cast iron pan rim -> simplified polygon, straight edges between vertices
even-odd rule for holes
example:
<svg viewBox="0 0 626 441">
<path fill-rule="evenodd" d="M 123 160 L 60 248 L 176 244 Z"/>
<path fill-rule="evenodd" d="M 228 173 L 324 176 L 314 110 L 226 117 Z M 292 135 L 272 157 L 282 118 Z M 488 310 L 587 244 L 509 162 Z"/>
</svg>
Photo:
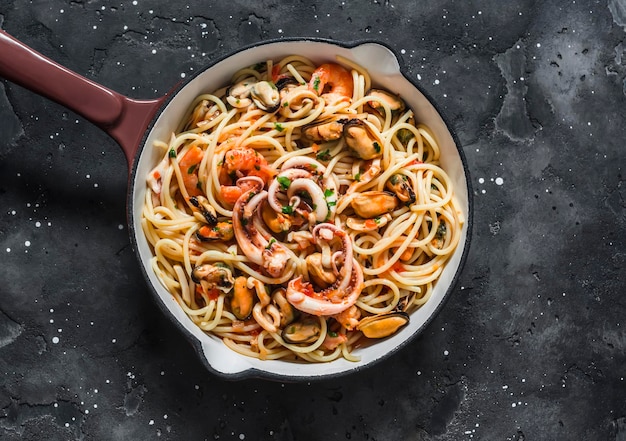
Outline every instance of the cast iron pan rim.
<svg viewBox="0 0 626 441">
<path fill-rule="evenodd" d="M 385 42 L 372 39 L 361 39 L 350 41 L 340 41 L 326 38 L 310 37 L 291 37 L 265 40 L 241 47 L 211 61 L 202 69 L 196 72 L 186 80 L 177 84 L 161 104 L 146 129 L 135 154 L 129 178 L 129 188 L 127 196 L 127 214 L 131 244 L 139 261 L 142 273 L 160 309 L 168 318 L 190 341 L 205 367 L 211 372 L 222 379 L 229 380 L 262 379 L 292 383 L 335 379 L 364 370 L 388 358 L 403 348 L 421 334 L 424 330 L 440 312 L 456 287 L 469 253 L 473 227 L 473 194 L 467 161 L 458 138 L 443 111 L 427 92 L 408 75 L 401 59 L 395 49 Z M 204 355 L 201 342 L 193 335 L 177 320 L 172 315 L 162 300 L 150 279 L 143 261 L 139 253 L 134 224 L 133 199 L 134 182 L 136 177 L 138 161 L 143 152 L 147 138 L 160 115 L 177 93 L 199 75 L 220 62 L 242 51 L 265 45 L 286 42 L 302 42 L 305 41 L 324 43 L 350 49 L 365 44 L 379 44 L 392 52 L 399 64 L 401 74 L 417 89 L 421 92 L 440 115 L 455 144 L 461 160 L 466 179 L 468 204 L 467 229 L 466 240 L 459 264 L 450 284 L 440 303 L 422 326 L 396 347 L 366 365 L 358 365 L 351 369 L 336 373 L 317 376 L 293 376 L 268 372 L 253 368 L 231 374 L 218 371 L 212 367 Z"/>
</svg>

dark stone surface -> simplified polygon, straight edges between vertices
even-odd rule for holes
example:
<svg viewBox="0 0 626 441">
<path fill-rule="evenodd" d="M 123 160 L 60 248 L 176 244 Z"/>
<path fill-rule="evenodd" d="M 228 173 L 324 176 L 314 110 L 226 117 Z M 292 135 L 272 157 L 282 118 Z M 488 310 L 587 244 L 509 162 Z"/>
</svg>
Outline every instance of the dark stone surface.
<svg viewBox="0 0 626 441">
<path fill-rule="evenodd" d="M 231 1 L 225 2 L 0 0 L 0 26 L 38 51 L 85 76 L 133 98 L 157 98 L 209 60 L 261 39 L 300 36 L 330 37 L 345 41 L 371 37 L 389 43 L 400 53 L 409 73 L 436 99 L 457 131 L 469 163 L 475 195 L 474 239 L 468 261 L 454 295 L 426 332 L 395 356 L 363 372 L 348 377 L 309 384 L 285 384 L 253 380 L 226 382 L 207 372 L 176 329 L 154 305 L 129 244 L 125 213 L 126 164 L 118 145 L 92 125 L 68 111 L 11 83 L 0 82 L 0 438 L 4 440 L 212 439 L 253 440 L 611 440 L 626 440 L 626 337 L 625 333 L 626 193 L 623 172 L 626 131 L 626 4 L 625 0 L 552 2 L 491 0 L 422 2 L 408 1 Z"/>
</svg>

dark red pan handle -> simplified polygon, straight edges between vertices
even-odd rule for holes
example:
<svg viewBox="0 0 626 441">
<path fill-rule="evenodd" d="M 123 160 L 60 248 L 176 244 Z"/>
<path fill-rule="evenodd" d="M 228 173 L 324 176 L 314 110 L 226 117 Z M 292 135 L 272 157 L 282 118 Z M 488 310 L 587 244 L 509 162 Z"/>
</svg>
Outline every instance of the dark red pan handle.
<svg viewBox="0 0 626 441">
<path fill-rule="evenodd" d="M 35 51 L 0 29 L 0 76 L 62 105 L 95 124 L 117 141 L 123 150 L 130 169 L 138 150 L 139 144 L 152 118 L 166 97 L 152 100 L 137 100 L 126 97 L 73 72 Z"/>
</svg>

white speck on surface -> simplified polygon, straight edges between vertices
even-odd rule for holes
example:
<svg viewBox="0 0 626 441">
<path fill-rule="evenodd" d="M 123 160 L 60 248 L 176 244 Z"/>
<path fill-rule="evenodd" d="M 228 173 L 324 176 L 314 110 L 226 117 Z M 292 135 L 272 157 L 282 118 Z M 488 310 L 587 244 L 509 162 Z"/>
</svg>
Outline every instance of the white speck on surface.
<svg viewBox="0 0 626 441">
<path fill-rule="evenodd" d="M 30 247 L 31 246 L 31 242 L 28 240 L 27 239 L 24 243 L 24 244 L 26 247 Z"/>
<path fill-rule="evenodd" d="M 37 221 L 35 224 L 35 225 L 37 228 L 41 227 L 41 222 Z"/>
<path fill-rule="evenodd" d="M 443 354 L 445 355 L 443 356 L 448 356 L 449 355 L 449 351 L 448 350 L 444 350 Z"/>
<path fill-rule="evenodd" d="M 59 337 L 56 336 L 52 338 L 52 343 L 54 344 L 58 344 L 59 342 Z"/>
<path fill-rule="evenodd" d="M 154 420 L 150 420 L 148 424 L 150 425 L 154 425 Z"/>
<path fill-rule="evenodd" d="M 479 178 L 478 181 L 481 185 L 482 184 L 485 182 L 484 178 Z"/>
<path fill-rule="evenodd" d="M 495 180 L 496 185 L 503 185 L 503 178 L 499 177 L 498 176 Z"/>
</svg>

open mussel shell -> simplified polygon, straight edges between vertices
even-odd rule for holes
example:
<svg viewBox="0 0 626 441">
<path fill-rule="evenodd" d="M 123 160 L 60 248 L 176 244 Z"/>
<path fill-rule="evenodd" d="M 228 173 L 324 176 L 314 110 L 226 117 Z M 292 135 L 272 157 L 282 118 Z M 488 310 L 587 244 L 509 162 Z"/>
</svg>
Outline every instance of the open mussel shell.
<svg viewBox="0 0 626 441">
<path fill-rule="evenodd" d="M 251 96 L 253 101 L 259 109 L 269 113 L 277 111 L 280 105 L 280 94 L 278 89 L 273 83 L 266 81 L 259 81 L 251 87 Z"/>
<path fill-rule="evenodd" d="M 333 117 L 321 118 L 311 123 L 302 126 L 302 133 L 308 140 L 316 142 L 325 142 L 339 140 L 343 135 L 345 119 L 338 118 L 337 116 L 331 116 Z"/>
<path fill-rule="evenodd" d="M 389 107 L 392 113 L 398 113 L 403 111 L 406 107 L 404 101 L 397 95 L 395 95 L 387 91 L 379 89 L 372 89 L 366 94 L 379 99 L 385 102 Z M 384 107 L 378 100 L 373 100 L 368 102 L 371 108 L 380 113 L 384 115 Z"/>
<path fill-rule="evenodd" d="M 382 156 L 382 152 L 383 142 L 379 134 L 369 125 L 362 120 L 357 118 L 353 118 L 344 124 L 343 135 L 348 146 L 359 158 L 366 160 L 373 159 Z"/>
<path fill-rule="evenodd" d="M 315 342 L 319 337 L 321 333 L 321 328 L 319 319 L 312 317 L 306 317 L 301 320 L 292 323 L 285 327 L 281 334 L 282 337 L 285 342 L 293 344 L 309 344 Z"/>
<path fill-rule="evenodd" d="M 369 191 L 360 193 L 351 200 L 351 205 L 357 215 L 365 219 L 379 217 L 396 209 L 398 205 L 398 201 L 394 194 L 384 191 Z"/>
<path fill-rule="evenodd" d="M 387 337 L 393 334 L 401 328 L 409 323 L 409 316 L 406 312 L 399 311 L 389 313 L 370 316 L 361 319 L 356 329 L 359 330 L 368 338 L 382 338 Z"/>
</svg>

